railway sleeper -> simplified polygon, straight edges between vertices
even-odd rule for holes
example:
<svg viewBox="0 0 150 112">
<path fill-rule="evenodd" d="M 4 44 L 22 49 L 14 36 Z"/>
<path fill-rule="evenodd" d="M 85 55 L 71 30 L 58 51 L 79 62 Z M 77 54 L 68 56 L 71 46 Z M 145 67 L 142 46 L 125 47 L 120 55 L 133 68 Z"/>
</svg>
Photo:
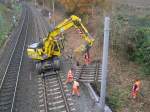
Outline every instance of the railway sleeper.
<svg viewBox="0 0 150 112">
<path fill-rule="evenodd" d="M 54 105 L 62 103 L 64 103 L 64 101 L 62 100 L 58 100 L 60 101 L 55 101 L 51 103 L 47 103 L 50 105 Z"/>
<path fill-rule="evenodd" d="M 12 103 L 11 100 L 6 101 L 0 102 L 0 107 L 7 107 Z"/>
<path fill-rule="evenodd" d="M 87 83 L 91 83 L 95 81 L 93 80 L 87 80 L 79 79 L 79 81 Z M 98 82 L 101 82 L 101 80 L 98 80 Z"/>
<path fill-rule="evenodd" d="M 61 89 L 58 87 L 56 88 L 48 88 L 47 92 L 53 92 Z"/>
<path fill-rule="evenodd" d="M 12 96 L 13 95 L 13 91 L 8 91 L 10 92 L 3 92 L 3 94 L 0 94 L 0 98 L 3 99 L 1 98 Z"/>
<path fill-rule="evenodd" d="M 8 112 L 10 109 L 11 108 L 10 105 L 8 106 L 3 106 L 1 107 L 0 105 L 0 112 Z"/>
<path fill-rule="evenodd" d="M 51 95 L 57 95 L 62 93 L 59 91 L 57 92 L 55 92 L 47 94 L 48 96 Z"/>
<path fill-rule="evenodd" d="M 50 111 L 55 110 L 61 109 L 65 108 L 65 105 L 60 105 L 62 106 L 53 107 L 49 108 Z"/>
<path fill-rule="evenodd" d="M 15 84 L 14 83 L 13 81 L 8 81 L 10 82 L 4 82 L 2 88 L 2 89 L 5 88 L 3 89 L 8 88 L 13 88 Z"/>
<path fill-rule="evenodd" d="M 82 76 L 78 79 L 95 79 L 95 77 L 93 76 Z M 96 77 L 99 79 L 101 79 L 101 76 Z"/>
</svg>

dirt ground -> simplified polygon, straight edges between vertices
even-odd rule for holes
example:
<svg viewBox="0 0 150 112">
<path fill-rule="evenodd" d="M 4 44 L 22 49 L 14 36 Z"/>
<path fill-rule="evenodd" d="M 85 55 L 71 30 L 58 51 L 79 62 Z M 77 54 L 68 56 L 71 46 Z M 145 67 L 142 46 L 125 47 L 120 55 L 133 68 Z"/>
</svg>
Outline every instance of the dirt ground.
<svg viewBox="0 0 150 112">
<path fill-rule="evenodd" d="M 73 63 L 71 62 L 74 62 L 74 59 L 79 59 L 82 61 L 82 57 L 78 55 L 80 57 L 76 58 L 75 58 L 74 53 L 73 51 L 82 44 L 84 43 L 83 39 L 81 37 L 77 32 L 75 29 L 76 28 L 72 28 L 68 30 L 66 30 L 64 36 L 65 34 L 65 50 L 64 48 L 63 56 L 67 58 L 64 58 L 63 57 L 62 62 L 63 64 L 62 69 L 65 74 L 65 78 L 66 77 L 66 73 L 67 75 L 69 69 L 71 68 Z M 80 95 L 81 95 L 80 97 L 76 96 L 72 96 L 72 98 L 74 102 L 74 104 L 76 108 L 77 112 L 99 112 L 99 108 L 98 105 L 95 104 L 93 99 L 91 99 L 88 89 L 88 88 L 84 87 L 86 86 L 80 83 Z M 67 18 L 64 17 L 64 13 L 56 9 L 55 12 L 55 17 L 54 17 L 56 22 L 56 26 L 57 25 L 65 19 Z M 71 88 L 73 87 L 69 84 L 68 83 L 67 87 L 70 92 L 71 92 Z M 47 22 L 46 23 L 48 22 L 48 18 L 47 17 L 45 18 Z M 71 57 L 72 56 L 73 58 L 73 60 L 69 60 L 72 59 L 67 57 Z M 41 12 L 40 10 L 39 12 Z"/>
<path fill-rule="evenodd" d="M 115 111 L 120 112 L 149 112 L 150 98 L 150 77 L 146 76 L 148 77 L 142 76 L 142 75 L 139 71 L 140 67 L 141 66 L 132 62 L 129 62 L 127 58 L 126 57 L 118 56 L 115 53 L 112 49 L 110 49 L 109 68 L 109 79 L 108 83 L 109 87 L 108 89 L 109 93 L 110 96 L 115 94 L 116 93 L 113 92 L 117 90 L 118 91 L 117 95 L 118 94 L 119 105 L 115 110 Z M 146 13 L 143 8 L 149 8 L 150 4 L 150 1 L 148 0 L 119 0 L 121 1 L 115 1 L 115 3 L 117 2 L 117 4 L 113 4 L 114 5 L 113 8 L 120 5 L 127 5 L 133 9 L 135 8 L 135 9 L 139 7 L 143 9 L 139 9 L 137 10 L 142 10 L 141 13 L 137 13 L 139 14 L 138 17 L 141 14 Z M 133 82 L 137 79 L 140 79 L 142 83 L 141 90 L 139 95 L 137 99 L 133 100 L 131 97 L 131 90 Z M 129 13 L 133 13 L 132 11 L 130 12 L 126 12 Z M 135 16 L 136 14 L 136 13 L 134 14 Z M 126 8 L 128 8 L 127 6 Z"/>
<path fill-rule="evenodd" d="M 110 98 L 113 103 L 112 108 L 115 102 L 116 102 L 115 106 L 113 109 L 114 112 L 149 112 L 150 98 L 150 81 L 149 83 L 150 78 L 148 77 L 142 77 L 140 73 L 139 72 L 139 68 L 140 66 L 132 62 L 130 62 L 124 57 L 116 55 L 114 50 L 113 50 L 110 45 L 109 60 L 109 66 L 108 87 L 108 98 Z M 86 25 L 85 25 L 91 35 L 95 38 L 95 42 L 93 46 L 90 50 L 90 52 L 91 60 L 102 59 L 103 33 L 103 17 L 100 12 L 98 8 L 96 9 L 92 17 L 91 15 L 88 20 Z M 65 49 L 64 55 L 73 55 L 73 50 L 83 43 L 84 43 L 79 34 L 72 28 L 73 29 L 68 30 L 66 34 L 67 39 Z M 149 7 L 150 2 L 147 0 L 142 1 L 138 0 L 122 0 L 118 1 L 118 0 L 116 1 L 118 2 L 114 1 L 113 6 L 114 9 L 116 5 L 120 5 L 122 4 L 134 7 Z M 131 97 L 131 91 L 132 85 L 135 79 L 140 79 L 142 82 L 142 86 L 141 91 L 142 95 L 140 94 L 138 98 L 134 100 Z M 83 63 L 83 56 L 81 55 L 77 57 L 73 56 L 75 60 L 77 60 Z M 115 95 L 115 100 L 114 98 Z"/>
<path fill-rule="evenodd" d="M 124 57 L 116 55 L 115 51 L 110 46 L 109 57 L 109 67 L 108 86 L 108 98 L 110 98 L 113 103 L 111 103 L 117 107 L 112 108 L 114 112 L 149 112 L 150 98 L 150 77 L 145 77 L 141 75 L 139 71 L 140 67 L 141 66 L 132 62 L 129 62 L 127 58 L 123 56 Z M 90 33 L 95 39 L 96 40 L 93 46 L 90 50 L 91 60 L 100 59 L 101 61 L 102 57 L 102 47 L 103 43 L 102 41 L 103 35 L 102 37 L 103 32 L 101 26 L 103 26 L 98 24 L 98 23 L 102 24 L 103 20 L 101 15 L 99 16 L 98 17 L 98 12 L 95 12 L 93 17 L 90 17 L 87 28 L 88 28 Z M 142 0 L 144 1 L 138 0 L 122 0 L 118 1 L 118 0 L 116 1 L 118 2 L 114 1 L 113 6 L 114 9 L 116 5 L 121 5 L 121 4 L 130 6 L 133 8 L 149 8 L 150 4 L 150 0 Z M 136 79 L 140 79 L 142 83 L 141 90 L 139 95 L 137 99 L 133 100 L 131 97 L 131 91 L 132 85 Z M 80 41 L 78 37 L 80 37 L 73 31 L 71 29 L 67 35 L 69 37 L 67 46 L 69 46 L 72 48 L 78 46 Z M 83 62 L 83 56 L 78 59 L 82 62 Z M 71 49 L 66 49 L 67 52 Z M 99 27 L 101 28 L 99 30 L 98 27 Z"/>
<path fill-rule="evenodd" d="M 118 3 L 132 5 L 138 7 L 150 7 L 150 1 L 148 0 L 114 0 L 113 3 L 117 3 L 116 2 Z"/>
<path fill-rule="evenodd" d="M 132 62 L 130 62 L 124 57 L 116 55 L 115 51 L 110 46 L 109 55 L 109 65 L 108 86 L 108 93 L 107 97 L 111 99 L 112 103 L 111 107 L 113 107 L 113 112 L 149 112 L 150 98 L 150 77 L 144 77 L 140 74 L 139 69 L 140 66 Z M 96 9 L 92 17 L 91 15 L 88 20 L 86 25 L 85 25 L 91 35 L 95 38 L 95 42 L 93 46 L 90 50 L 90 52 L 91 60 L 102 59 L 103 33 L 103 17 L 101 12 L 99 8 L 96 7 Z M 77 57 L 74 56 L 73 50 L 83 43 L 85 43 L 75 29 L 72 28 L 65 33 L 66 39 L 65 49 L 63 53 L 64 53 L 65 56 L 73 56 L 73 59 L 76 60 L 81 61 L 79 62 L 83 63 L 83 56 L 81 55 Z M 114 9 L 116 5 L 118 5 L 122 4 L 134 7 L 149 7 L 150 5 L 150 1 L 148 0 L 123 0 L 117 1 L 119 0 L 114 0 L 112 5 Z M 142 82 L 141 94 L 139 95 L 137 99 L 133 100 L 131 97 L 131 91 L 132 85 L 135 79 L 140 79 Z M 63 20 L 65 18 L 64 16 L 64 12 L 59 11 L 55 11 L 55 18 L 56 24 Z M 112 106 L 116 105 L 115 106 L 115 107 Z"/>
<path fill-rule="evenodd" d="M 112 110 L 115 112 L 149 112 L 150 100 L 150 77 L 143 77 L 139 72 L 139 68 L 140 66 L 132 62 L 130 62 L 124 57 L 117 56 L 110 46 L 109 57 L 109 66 L 108 87 L 108 97 L 112 97 L 113 95 L 118 96 L 117 101 L 118 105 L 116 109 Z M 93 46 L 90 51 L 91 59 L 94 60 L 98 59 L 102 60 L 102 46 L 103 44 L 102 40 L 103 36 L 103 22 L 102 15 L 97 15 L 99 14 L 98 10 L 97 12 L 95 12 L 93 17 L 90 17 L 88 21 L 86 26 L 90 33 L 95 39 L 96 40 Z M 69 38 L 67 38 L 66 42 L 70 44 L 66 44 L 66 48 L 64 52 L 65 56 L 73 54 L 73 50 L 83 43 L 84 43 L 79 34 L 78 35 L 76 31 L 77 30 L 71 29 L 70 30 L 69 29 L 65 35 Z M 114 0 L 113 6 L 115 3 L 120 4 L 126 4 L 131 5 L 134 7 L 150 7 L 150 1 L 148 0 L 123 0 L 117 1 L 119 0 Z M 131 91 L 132 85 L 135 79 L 140 79 L 142 82 L 142 86 L 141 91 L 142 95 L 140 94 L 138 98 L 134 100 L 131 97 Z M 63 20 L 64 16 L 60 11 L 56 11 L 55 14 L 56 24 Z M 83 63 L 83 59 L 82 55 L 77 58 L 74 59 L 79 60 Z M 115 102 L 115 99 L 111 100 Z"/>
</svg>

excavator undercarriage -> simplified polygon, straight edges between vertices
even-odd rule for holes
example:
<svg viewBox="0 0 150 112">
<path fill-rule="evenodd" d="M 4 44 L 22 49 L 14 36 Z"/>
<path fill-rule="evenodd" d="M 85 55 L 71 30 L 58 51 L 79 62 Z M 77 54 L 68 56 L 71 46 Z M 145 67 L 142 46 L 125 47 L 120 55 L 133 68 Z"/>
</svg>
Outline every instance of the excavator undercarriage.
<svg viewBox="0 0 150 112">
<path fill-rule="evenodd" d="M 39 73 L 43 73 L 47 71 L 48 70 L 55 71 L 59 71 L 60 69 L 61 62 L 60 64 L 60 58 L 58 57 L 54 57 L 52 58 L 41 61 L 37 61 L 36 64 L 36 69 L 38 72 Z"/>
</svg>

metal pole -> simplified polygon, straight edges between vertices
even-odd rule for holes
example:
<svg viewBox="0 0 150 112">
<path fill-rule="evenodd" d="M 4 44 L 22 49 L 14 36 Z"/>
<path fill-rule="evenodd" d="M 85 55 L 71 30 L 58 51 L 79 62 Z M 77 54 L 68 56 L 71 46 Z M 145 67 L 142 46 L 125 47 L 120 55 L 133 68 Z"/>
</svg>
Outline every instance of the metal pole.
<svg viewBox="0 0 150 112">
<path fill-rule="evenodd" d="M 36 5 L 36 0 L 35 1 L 35 7 Z"/>
<path fill-rule="evenodd" d="M 45 1 L 43 0 L 43 10 L 45 6 Z"/>
<path fill-rule="evenodd" d="M 93 11 L 94 5 L 92 3 L 92 18 L 93 16 Z"/>
<path fill-rule="evenodd" d="M 105 17 L 104 28 L 104 40 L 103 49 L 103 53 L 102 68 L 102 79 L 101 84 L 100 97 L 100 101 L 101 111 L 99 112 L 104 112 L 105 104 L 106 89 L 107 77 L 107 73 L 108 69 L 107 71 L 108 67 L 108 55 L 109 41 L 109 30 L 110 18 L 109 17 Z"/>
<path fill-rule="evenodd" d="M 53 0 L 53 4 L 52 2 L 53 6 L 53 24 L 55 27 L 55 16 L 54 18 L 55 14 L 54 16 L 55 8 L 55 1 Z"/>
</svg>

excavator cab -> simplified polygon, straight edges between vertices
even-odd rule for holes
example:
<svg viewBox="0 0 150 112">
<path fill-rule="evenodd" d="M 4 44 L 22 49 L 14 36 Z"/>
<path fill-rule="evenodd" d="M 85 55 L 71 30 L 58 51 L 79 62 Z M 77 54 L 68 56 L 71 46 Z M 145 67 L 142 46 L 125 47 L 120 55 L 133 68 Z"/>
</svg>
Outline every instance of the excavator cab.
<svg viewBox="0 0 150 112">
<path fill-rule="evenodd" d="M 35 43 L 28 46 L 27 51 L 28 56 L 32 59 L 36 60 L 40 59 L 40 57 L 38 57 L 42 55 L 42 51 L 41 53 L 43 47 L 41 46 L 43 46 L 42 42 L 38 43 Z"/>
<path fill-rule="evenodd" d="M 27 50 L 28 56 L 32 57 L 31 58 L 36 60 L 36 68 L 38 72 L 39 73 L 43 72 L 47 70 L 59 70 L 60 68 L 60 58 L 59 60 L 58 55 L 60 55 L 61 49 L 60 51 L 60 46 L 57 40 L 54 40 L 53 43 L 50 48 L 52 49 L 49 49 L 49 52 L 52 53 L 53 56 L 48 58 L 47 59 L 47 55 L 44 54 L 44 50 L 43 43 L 44 42 L 36 43 L 29 45 Z"/>
</svg>

